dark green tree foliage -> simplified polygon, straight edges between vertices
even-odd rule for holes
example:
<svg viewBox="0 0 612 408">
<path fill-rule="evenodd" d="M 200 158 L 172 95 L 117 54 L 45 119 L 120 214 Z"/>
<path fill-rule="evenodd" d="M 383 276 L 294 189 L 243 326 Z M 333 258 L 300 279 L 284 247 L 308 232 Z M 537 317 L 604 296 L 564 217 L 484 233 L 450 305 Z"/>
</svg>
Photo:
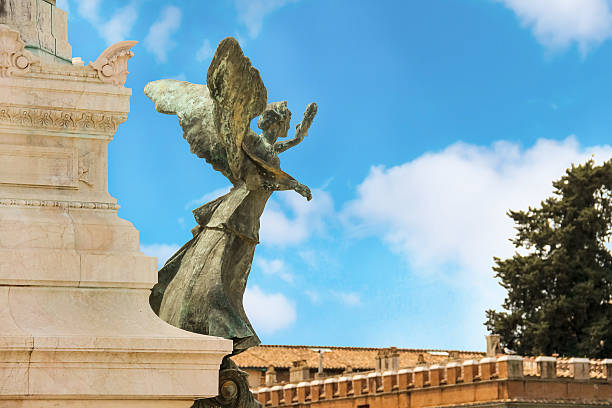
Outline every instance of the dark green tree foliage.
<svg viewBox="0 0 612 408">
<path fill-rule="evenodd" d="M 543 201 L 540 208 L 530 208 L 526 211 L 511 211 L 507 214 L 516 222 L 517 235 L 512 241 L 515 247 L 524 249 L 511 258 L 503 260 L 495 257 L 494 271 L 508 293 L 503 305 L 505 312 L 488 310 L 485 324 L 490 331 L 501 336 L 502 344 L 522 355 L 550 355 L 554 353 L 567 356 L 612 357 L 612 255 L 606 247 L 611 232 L 612 216 L 612 160 L 596 167 L 591 159 L 583 165 L 571 167 L 560 180 L 553 182 L 554 196 Z"/>
</svg>

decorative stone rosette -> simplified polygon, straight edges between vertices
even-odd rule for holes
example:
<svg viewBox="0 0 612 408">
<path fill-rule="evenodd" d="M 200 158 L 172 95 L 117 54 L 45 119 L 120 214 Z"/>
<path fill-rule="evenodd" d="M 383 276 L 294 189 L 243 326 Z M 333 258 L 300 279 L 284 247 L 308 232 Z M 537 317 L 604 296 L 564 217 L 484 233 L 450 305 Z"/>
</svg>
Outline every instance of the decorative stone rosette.
<svg viewBox="0 0 612 408">
<path fill-rule="evenodd" d="M 30 67 L 34 64 L 38 64 L 39 60 L 31 53 L 25 50 L 25 43 L 21 38 L 19 32 L 4 24 L 0 24 L 0 77 L 9 77 L 16 74 L 19 75 L 30 71 Z"/>
<path fill-rule="evenodd" d="M 126 83 L 126 78 L 128 73 L 127 68 L 127 60 L 131 58 L 134 54 L 130 49 L 139 42 L 135 41 L 122 41 L 108 47 L 98 58 L 95 62 L 90 62 L 89 66 L 96 70 L 100 79 L 104 82 L 122 86 Z"/>
</svg>

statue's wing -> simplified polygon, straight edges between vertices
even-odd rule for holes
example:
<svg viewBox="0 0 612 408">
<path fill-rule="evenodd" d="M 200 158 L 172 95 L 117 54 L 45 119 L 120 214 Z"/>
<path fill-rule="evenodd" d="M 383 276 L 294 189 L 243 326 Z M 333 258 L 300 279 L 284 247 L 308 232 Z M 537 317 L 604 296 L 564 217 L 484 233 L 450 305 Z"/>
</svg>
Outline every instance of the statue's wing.
<svg viewBox="0 0 612 408">
<path fill-rule="evenodd" d="M 223 40 L 218 47 L 212 61 L 207 74 L 207 85 L 215 105 L 215 127 L 227 153 L 227 161 L 230 171 L 235 178 L 244 180 L 241 168 L 246 155 L 241 147 L 246 134 L 250 129 L 250 123 L 252 119 L 260 115 L 265 109 L 267 100 L 267 92 L 258 72 L 251 64 L 249 59 L 245 57 L 236 39 L 230 37 Z"/>
<path fill-rule="evenodd" d="M 215 124 L 214 113 L 214 102 L 210 96 L 208 88 L 204 85 L 168 79 L 151 82 L 145 88 L 145 93 L 154 103 L 157 111 L 167 114 L 176 114 L 183 130 L 183 135 L 190 145 L 191 152 L 204 159 L 212 165 L 214 169 L 220 171 L 234 183 L 235 179 L 228 163 L 228 153 L 225 142 L 220 138 Z"/>
</svg>

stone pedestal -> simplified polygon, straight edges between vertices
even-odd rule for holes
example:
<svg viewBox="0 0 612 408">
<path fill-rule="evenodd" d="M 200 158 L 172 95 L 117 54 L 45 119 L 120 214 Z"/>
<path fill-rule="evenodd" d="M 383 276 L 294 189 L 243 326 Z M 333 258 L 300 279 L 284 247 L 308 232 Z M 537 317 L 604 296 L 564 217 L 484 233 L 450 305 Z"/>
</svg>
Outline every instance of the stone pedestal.
<svg viewBox="0 0 612 408">
<path fill-rule="evenodd" d="M 127 61 L 132 55 L 131 48 L 136 42 L 121 42 L 110 47 L 94 62 L 86 66 L 70 62 L 65 34 L 55 30 L 54 47 L 27 48 L 22 33 L 45 32 L 45 20 L 39 18 L 15 20 L 4 13 L 0 26 L 0 406 L 26 408 L 190 407 L 194 399 L 215 396 L 218 390 L 218 370 L 223 356 L 232 351 L 232 341 L 194 334 L 168 325 L 154 314 L 148 304 L 149 290 L 157 280 L 156 259 L 140 254 L 138 231 L 128 222 L 117 217 L 117 201 L 107 193 L 107 147 L 119 125 L 127 119 L 131 90 L 124 88 Z M 0 4 L 18 5 L 10 10 L 35 10 L 64 19 L 53 23 L 65 28 L 65 15 L 51 2 L 43 0 L 6 0 Z"/>
</svg>

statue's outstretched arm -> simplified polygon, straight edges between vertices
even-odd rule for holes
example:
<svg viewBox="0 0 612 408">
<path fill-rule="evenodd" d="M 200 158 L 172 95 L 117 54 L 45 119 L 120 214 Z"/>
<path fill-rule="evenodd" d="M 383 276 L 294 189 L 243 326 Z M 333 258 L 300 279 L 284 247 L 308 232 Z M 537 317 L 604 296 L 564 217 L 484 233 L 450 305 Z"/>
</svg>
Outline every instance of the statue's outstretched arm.
<svg viewBox="0 0 612 408">
<path fill-rule="evenodd" d="M 278 182 L 268 183 L 265 187 L 272 190 L 278 191 L 293 190 L 295 191 L 304 197 L 309 201 L 312 199 L 312 194 L 310 190 L 307 186 L 300 183 L 294 179 L 290 179 L 288 180 L 283 180 Z"/>
<path fill-rule="evenodd" d="M 317 112 L 317 107 L 316 103 L 310 103 L 306 109 L 302 122 L 296 126 L 296 133 L 294 138 L 286 141 L 278 142 L 274 143 L 274 150 L 276 154 L 281 153 L 298 144 L 308 135 L 308 130 Z"/>
</svg>

